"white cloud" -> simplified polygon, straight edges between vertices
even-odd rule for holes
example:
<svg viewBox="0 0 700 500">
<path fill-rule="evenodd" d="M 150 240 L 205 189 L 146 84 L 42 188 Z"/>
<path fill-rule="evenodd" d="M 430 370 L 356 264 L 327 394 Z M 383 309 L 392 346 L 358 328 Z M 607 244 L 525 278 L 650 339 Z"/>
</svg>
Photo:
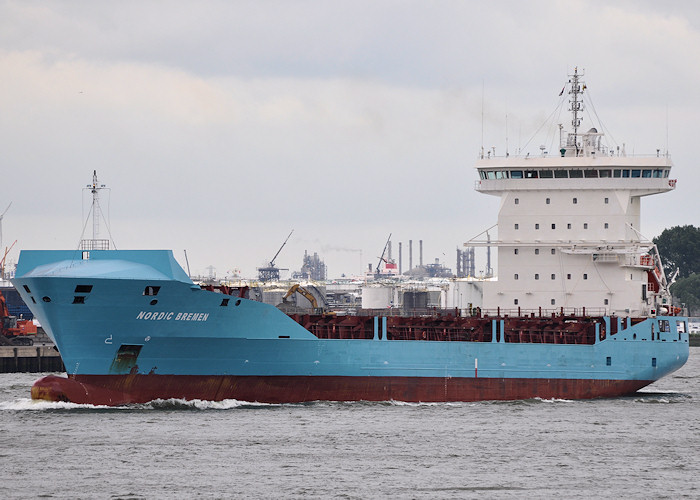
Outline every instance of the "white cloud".
<svg viewBox="0 0 700 500">
<path fill-rule="evenodd" d="M 299 268 L 304 250 L 321 251 L 332 273 L 360 271 L 359 254 L 331 249 L 361 249 L 364 261 L 374 263 L 390 231 L 395 242 L 424 239 L 427 262 L 438 256 L 453 267 L 454 248 L 495 221 L 497 199 L 473 192 L 473 163 L 481 143 L 482 81 L 484 92 L 484 145 L 504 152 L 507 113 L 510 151 L 523 144 L 551 111 L 567 74 L 576 64 L 583 69 L 598 113 L 617 141 L 641 153 L 665 147 L 667 105 L 670 143 L 680 184 L 676 193 L 645 199 L 645 224 L 652 236 L 670 224 L 697 223 L 698 206 L 692 188 L 700 179 L 694 168 L 695 119 L 700 105 L 695 89 L 699 43 L 697 8 L 626 2 L 543 2 L 343 3 L 248 3 L 162 4 L 6 3 L 0 6 L 0 72 L 8 77 L 0 80 L 0 167 L 4 175 L 0 198 L 14 201 L 2 227 L 6 238 L 18 238 L 22 247 L 75 247 L 81 227 L 79 189 L 89 181 L 93 168 L 111 188 L 112 231 L 119 246 L 188 248 L 194 269 L 240 267 L 248 274 L 273 255 L 291 228 L 296 230 L 278 263 Z M 535 150 L 544 139 L 536 138 L 531 145 Z"/>
</svg>

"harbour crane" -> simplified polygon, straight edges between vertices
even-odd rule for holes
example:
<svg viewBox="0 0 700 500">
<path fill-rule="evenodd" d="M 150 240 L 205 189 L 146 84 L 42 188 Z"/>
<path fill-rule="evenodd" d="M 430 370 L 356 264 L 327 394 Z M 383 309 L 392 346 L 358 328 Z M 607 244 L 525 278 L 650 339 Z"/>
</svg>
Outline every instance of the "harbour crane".
<svg viewBox="0 0 700 500">
<path fill-rule="evenodd" d="M 381 267 L 382 262 L 384 262 L 386 267 L 386 264 L 388 264 L 388 260 L 384 258 L 384 254 L 385 255 L 391 239 L 392 233 L 390 233 L 378 262 L 375 272 L 375 277 L 377 277 L 381 276 L 380 265 Z"/>
<path fill-rule="evenodd" d="M 274 264 L 276 259 L 284 247 L 294 231 L 293 228 L 277 252 L 274 256 L 270 261 L 268 266 L 258 268 L 258 277 L 260 281 L 278 281 L 280 276 L 279 271 L 284 269 L 277 268 Z"/>
</svg>

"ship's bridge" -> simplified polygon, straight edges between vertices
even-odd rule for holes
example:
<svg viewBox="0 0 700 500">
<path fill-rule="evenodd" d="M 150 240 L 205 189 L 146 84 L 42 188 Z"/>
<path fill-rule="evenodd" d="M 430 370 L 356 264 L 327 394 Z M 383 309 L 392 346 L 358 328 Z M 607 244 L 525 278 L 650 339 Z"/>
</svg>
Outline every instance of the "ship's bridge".
<svg viewBox="0 0 700 500">
<path fill-rule="evenodd" d="M 479 180 L 475 182 L 475 189 L 480 192 L 497 195 L 505 191 L 526 190 L 570 190 L 605 189 L 630 191 L 633 195 L 642 196 L 670 191 L 675 188 L 676 180 L 669 178 L 672 165 L 670 157 L 666 155 L 646 156 L 591 156 L 572 157 L 546 156 L 528 157 L 488 157 L 477 160 L 476 167 L 479 173 Z"/>
</svg>

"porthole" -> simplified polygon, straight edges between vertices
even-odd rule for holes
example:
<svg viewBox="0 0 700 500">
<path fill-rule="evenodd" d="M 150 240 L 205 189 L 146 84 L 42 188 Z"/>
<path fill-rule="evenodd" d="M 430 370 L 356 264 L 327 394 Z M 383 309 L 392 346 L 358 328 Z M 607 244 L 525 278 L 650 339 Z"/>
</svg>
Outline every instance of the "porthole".
<svg viewBox="0 0 700 500">
<path fill-rule="evenodd" d="M 51 298 L 47 296 L 44 296 L 42 299 L 43 301 L 47 303 L 51 302 Z"/>
<path fill-rule="evenodd" d="M 158 301 L 157 299 L 154 299 L 150 301 L 150 305 L 154 306 L 155 305 L 159 302 Z"/>
<path fill-rule="evenodd" d="M 241 300 L 239 299 L 237 299 L 235 303 L 235 306 L 239 306 L 241 304 Z"/>
</svg>

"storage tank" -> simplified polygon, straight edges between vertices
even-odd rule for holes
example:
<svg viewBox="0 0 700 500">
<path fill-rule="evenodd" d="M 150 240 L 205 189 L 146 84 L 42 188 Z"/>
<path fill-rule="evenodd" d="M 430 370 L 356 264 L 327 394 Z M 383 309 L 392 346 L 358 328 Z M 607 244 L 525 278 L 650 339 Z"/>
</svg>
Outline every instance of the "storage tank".
<svg viewBox="0 0 700 500">
<path fill-rule="evenodd" d="M 384 309 L 392 307 L 394 299 L 394 286 L 388 285 L 365 285 L 362 289 L 362 309 Z"/>
</svg>

